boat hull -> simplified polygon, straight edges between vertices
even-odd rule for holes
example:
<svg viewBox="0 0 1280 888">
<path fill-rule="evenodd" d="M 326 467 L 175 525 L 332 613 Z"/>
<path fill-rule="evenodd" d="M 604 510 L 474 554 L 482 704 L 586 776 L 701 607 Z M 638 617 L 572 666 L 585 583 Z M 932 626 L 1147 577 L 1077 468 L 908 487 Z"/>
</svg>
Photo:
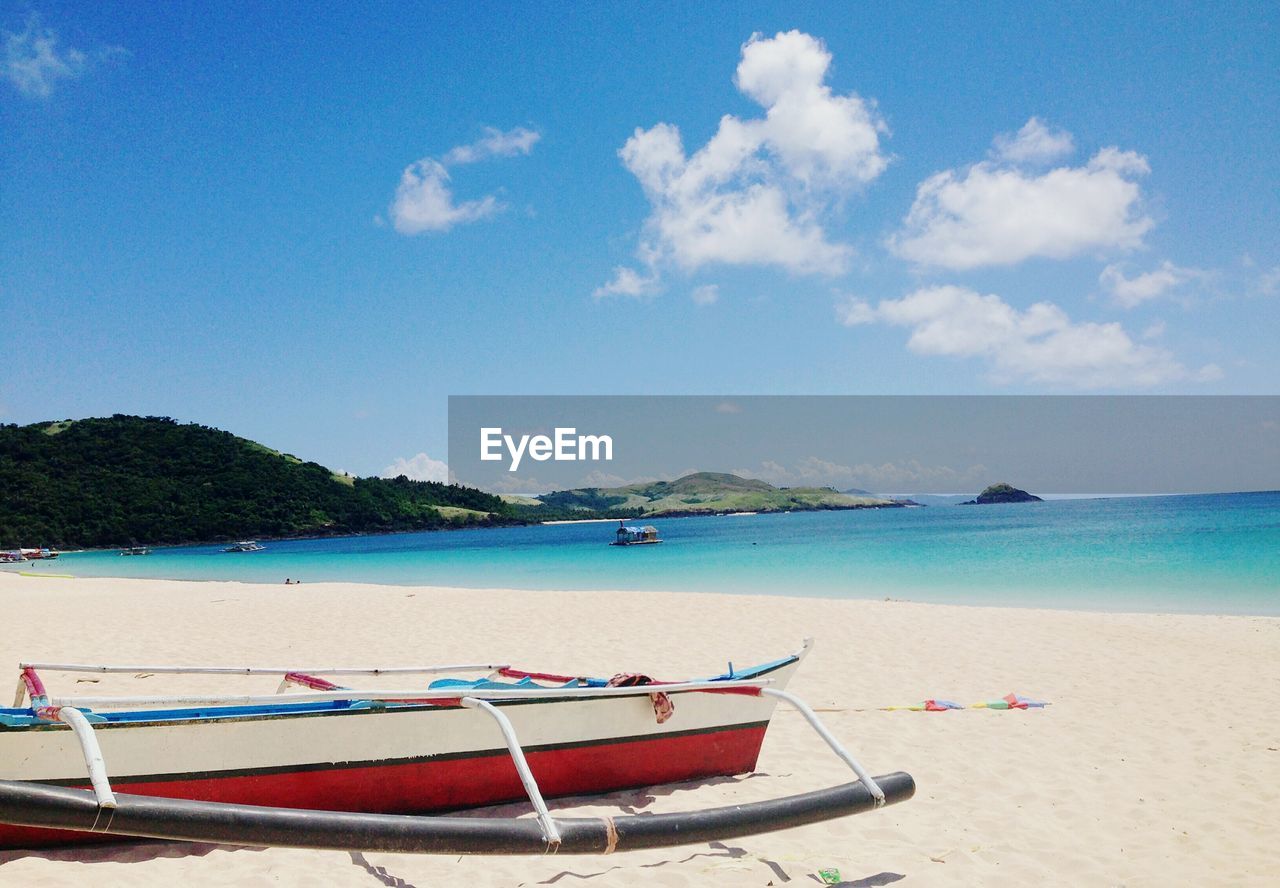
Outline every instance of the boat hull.
<svg viewBox="0 0 1280 888">
<path fill-rule="evenodd" d="M 288 808 L 379 813 L 431 813 L 527 799 L 497 723 L 483 711 L 451 706 L 392 706 L 377 708 L 346 708 L 292 715 L 252 713 L 187 720 L 122 722 L 94 725 L 114 788 L 130 794 Z M 687 693 L 675 695 L 675 715 L 660 725 L 648 696 L 541 699 L 497 703 L 513 724 L 535 778 L 545 796 L 587 794 L 753 771 L 775 703 L 773 698 L 734 693 Z M 62 786 L 87 787 L 82 754 L 71 732 L 61 726 L 43 725 L 24 728 L 0 728 L 0 780 L 23 780 Z M 93 840 L 91 835 L 0 825 L 0 848 L 15 848 Z M 783 686 L 796 666 L 794 661 L 768 673 Z"/>
</svg>

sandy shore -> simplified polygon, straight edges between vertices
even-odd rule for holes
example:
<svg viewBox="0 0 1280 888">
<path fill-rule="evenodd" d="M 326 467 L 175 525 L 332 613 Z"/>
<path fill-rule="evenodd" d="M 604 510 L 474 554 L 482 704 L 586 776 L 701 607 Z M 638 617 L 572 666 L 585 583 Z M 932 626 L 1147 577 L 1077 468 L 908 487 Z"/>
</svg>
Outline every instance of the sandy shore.
<svg viewBox="0 0 1280 888">
<path fill-rule="evenodd" d="M 1239 885 L 1268 883 L 1280 868 L 1280 618 L 1138 615 L 956 607 L 907 603 L 655 593 L 520 592 L 319 584 L 285 587 L 225 583 L 31 578 L 0 573 L 0 600 L 10 620 L 0 643 L 0 664 L 29 659 L 111 662 L 296 662 L 314 660 L 386 665 L 498 658 L 551 671 L 601 673 L 629 670 L 670 677 L 719 672 L 728 658 L 743 664 L 789 652 L 808 634 L 819 643 L 793 684 L 872 771 L 909 770 L 920 787 L 914 800 L 883 811 L 772 835 L 613 857 L 447 858 L 135 844 L 92 850 L 0 853 L 0 884 L 468 886 L 815 885 L 817 870 L 837 867 L 846 885 Z M 690 788 L 627 792 L 594 801 L 590 810 L 669 811 L 771 797 L 846 780 L 840 764 L 794 713 L 778 712 L 765 743 L 757 775 Z M 1013 692 L 1053 702 L 1042 711 L 885 712 L 875 708 L 939 697 L 970 703 Z M 78 687 L 155 693 L 208 687 L 201 678 L 123 676 Z M 275 682 L 243 678 L 234 686 L 271 692 Z"/>
</svg>

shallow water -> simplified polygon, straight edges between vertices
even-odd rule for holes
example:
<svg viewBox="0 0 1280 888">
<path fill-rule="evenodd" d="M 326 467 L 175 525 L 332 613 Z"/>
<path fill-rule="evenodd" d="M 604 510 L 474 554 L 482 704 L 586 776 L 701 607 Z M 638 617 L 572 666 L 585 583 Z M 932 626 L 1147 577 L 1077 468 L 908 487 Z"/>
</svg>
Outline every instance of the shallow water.
<svg viewBox="0 0 1280 888">
<path fill-rule="evenodd" d="M 706 591 L 840 597 L 894 597 L 920 601 L 1121 610 L 1280 614 L 1280 492 L 1052 501 L 1028 504 L 822 512 L 654 520 L 666 542 L 658 546 L 610 547 L 614 525 L 598 523 L 267 542 L 265 552 L 229 554 L 222 545 L 162 548 L 145 557 L 121 557 L 114 552 L 71 553 L 36 570 L 77 575 L 236 580 L 279 583 L 286 579 L 496 588 Z"/>
</svg>

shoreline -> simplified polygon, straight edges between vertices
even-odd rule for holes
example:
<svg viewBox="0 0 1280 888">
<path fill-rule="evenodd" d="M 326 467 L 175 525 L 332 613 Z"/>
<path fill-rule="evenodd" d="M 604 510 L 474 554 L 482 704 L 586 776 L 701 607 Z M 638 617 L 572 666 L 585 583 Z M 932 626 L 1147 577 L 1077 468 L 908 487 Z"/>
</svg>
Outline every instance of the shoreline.
<svg viewBox="0 0 1280 888">
<path fill-rule="evenodd" d="M 887 502 L 878 504 L 833 505 L 787 509 L 767 509 L 736 511 L 711 511 L 688 509 L 619 517 L 571 519 L 532 520 L 487 513 L 487 518 L 470 521 L 446 521 L 444 525 L 415 529 L 356 531 L 279 535 L 244 533 L 222 539 L 140 544 L 152 549 L 216 546 L 246 539 L 270 542 L 343 539 L 476 530 L 494 530 L 510 528 L 617 522 L 768 515 L 821 512 L 855 511 L 923 507 L 921 503 Z M 117 551 L 135 544 L 121 543 L 102 547 L 52 548 L 63 554 Z"/>
<path fill-rule="evenodd" d="M 1051 607 L 1040 604 L 1023 604 L 1012 602 L 930 601 L 904 596 L 900 589 L 881 589 L 867 595 L 777 594 L 715 590 L 647 589 L 583 589 L 505 585 L 469 586 L 412 582 L 366 582 L 346 580 L 299 580 L 289 587 L 348 587 L 352 590 L 383 589 L 444 591 L 477 595 L 497 593 L 518 593 L 524 595 L 584 594 L 603 596 L 660 595 L 719 597 L 734 601 L 753 598 L 768 601 L 829 602 L 885 602 L 947 608 L 988 609 L 999 611 L 1025 611 L 1058 614 L 1075 614 L 1254 618 L 1280 621 L 1280 613 L 1229 611 L 1159 609 L 1151 610 L 1098 608 L 1089 602 L 1077 607 L 1066 605 Z M 93 582 L 100 581 L 151 584 L 175 583 L 208 584 L 231 584 L 260 589 L 284 588 L 283 580 L 260 581 L 224 578 L 131 577 L 115 575 L 42 573 L 28 571 L 0 571 L 0 578 L 7 575 L 32 579 L 54 579 Z M 1116 598 L 1123 598 L 1123 592 L 1116 592 Z"/>
<path fill-rule="evenodd" d="M 590 597 L 597 600 L 695 598 L 703 605 L 758 606 L 788 603 L 859 607 L 880 605 L 941 611 L 954 610 L 967 613 L 991 610 L 993 617 L 1012 613 L 1046 617 L 1079 617 L 1262 622 L 1280 632 L 1280 615 L 1212 612 L 1115 610 L 953 602 L 935 602 L 891 596 L 835 597 L 816 595 L 776 595 L 714 591 L 698 592 L 656 589 L 536 589 L 505 586 L 478 587 L 426 584 L 400 584 L 344 581 L 314 581 L 293 583 L 216 579 L 190 580 L 186 579 L 76 576 L 63 574 L 0 573 L 0 592 L 7 592 L 5 578 L 100 584 L 125 591 L 157 594 L 172 586 L 190 586 L 203 590 L 215 585 L 254 591 L 275 590 L 298 592 L 308 589 L 326 593 L 403 595 L 408 591 L 411 596 L 419 594 L 456 596 L 503 595 L 562 597 Z M 1276 653 L 1280 655 L 1279 639 Z"/>
</svg>

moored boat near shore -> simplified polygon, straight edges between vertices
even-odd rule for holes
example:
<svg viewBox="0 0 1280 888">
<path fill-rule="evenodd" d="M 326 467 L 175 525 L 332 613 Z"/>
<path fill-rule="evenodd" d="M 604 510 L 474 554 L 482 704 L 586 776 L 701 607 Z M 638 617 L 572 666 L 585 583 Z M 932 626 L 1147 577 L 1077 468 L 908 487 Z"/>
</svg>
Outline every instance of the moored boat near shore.
<svg viewBox="0 0 1280 888">
<path fill-rule="evenodd" d="M 49 560 L 58 558 L 61 553 L 56 549 L 52 549 L 48 547 L 36 547 L 34 548 L 23 548 L 19 550 L 22 555 L 30 560 Z"/>
<path fill-rule="evenodd" d="M 30 559 L 25 556 L 21 551 L 13 550 L 15 551 L 0 551 L 0 569 L 17 570 L 23 569 L 31 565 Z"/>
<path fill-rule="evenodd" d="M 615 540 L 609 545 L 626 546 L 663 543 L 657 528 L 651 525 L 647 525 L 640 527 L 626 525 L 625 521 L 620 521 L 619 526 L 615 533 Z"/>
</svg>

